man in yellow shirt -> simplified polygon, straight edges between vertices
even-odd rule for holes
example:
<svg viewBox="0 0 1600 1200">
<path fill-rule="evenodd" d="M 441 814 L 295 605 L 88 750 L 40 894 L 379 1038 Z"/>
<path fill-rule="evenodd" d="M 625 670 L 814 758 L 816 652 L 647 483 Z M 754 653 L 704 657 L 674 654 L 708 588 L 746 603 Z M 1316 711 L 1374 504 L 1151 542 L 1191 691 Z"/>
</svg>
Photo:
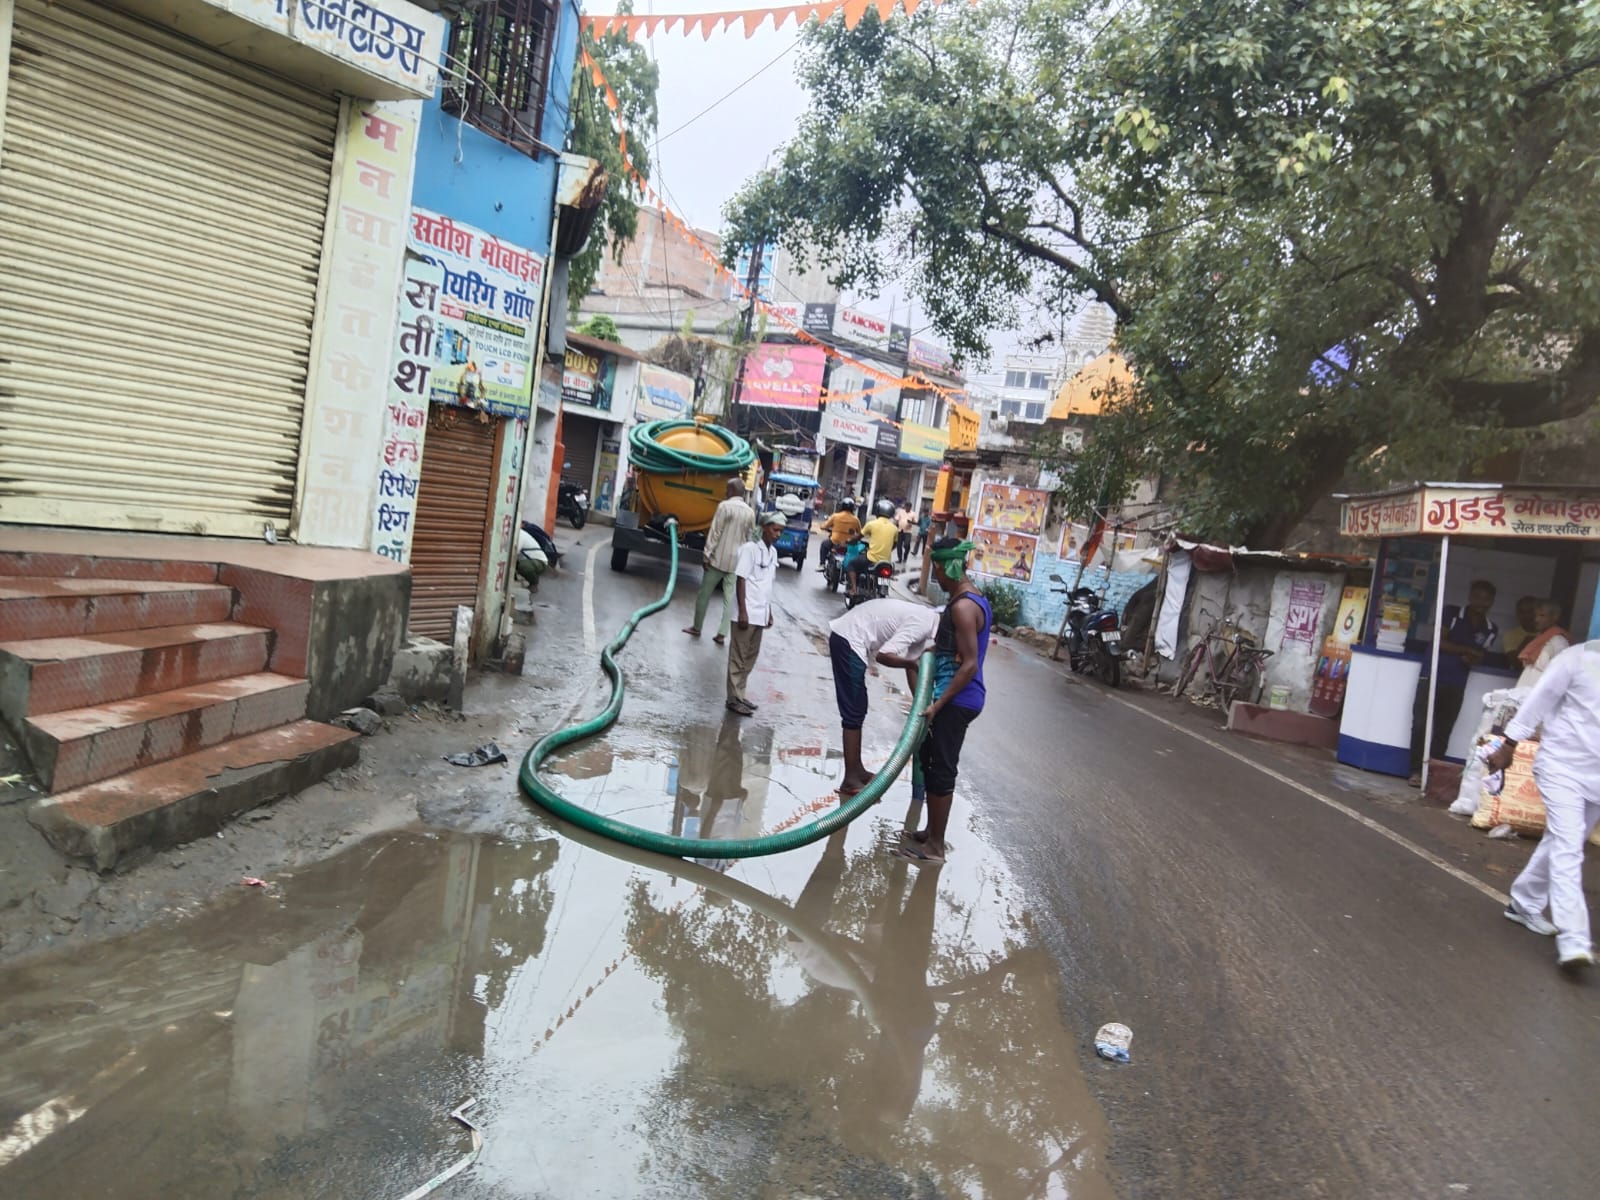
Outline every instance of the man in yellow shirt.
<svg viewBox="0 0 1600 1200">
<path fill-rule="evenodd" d="M 845 499 L 839 503 L 837 510 L 820 525 L 821 530 L 829 534 L 829 538 L 823 542 L 819 558 L 819 571 L 825 570 L 828 555 L 841 552 L 861 531 L 861 523 L 854 513 L 855 505 L 851 499 Z"/>
<path fill-rule="evenodd" d="M 859 589 L 860 575 L 878 564 L 891 561 L 899 531 L 893 518 L 894 508 L 893 502 L 883 498 L 874 505 L 874 517 L 861 527 L 861 535 L 867 542 L 866 554 L 853 560 L 850 565 L 849 594 L 853 597 Z"/>
</svg>

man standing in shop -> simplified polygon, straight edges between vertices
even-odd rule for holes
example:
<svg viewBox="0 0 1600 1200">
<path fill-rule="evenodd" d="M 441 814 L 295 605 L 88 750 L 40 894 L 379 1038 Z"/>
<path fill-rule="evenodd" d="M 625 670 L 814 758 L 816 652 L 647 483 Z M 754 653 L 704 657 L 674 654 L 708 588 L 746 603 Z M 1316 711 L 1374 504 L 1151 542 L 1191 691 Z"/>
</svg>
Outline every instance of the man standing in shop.
<svg viewBox="0 0 1600 1200">
<path fill-rule="evenodd" d="M 741 716 L 752 716 L 758 707 L 746 698 L 746 688 L 760 651 L 764 630 L 772 624 L 771 593 L 777 566 L 775 543 L 787 526 L 787 517 L 771 510 L 760 518 L 760 540 L 743 544 L 738 550 L 736 576 L 737 617 L 729 644 L 727 675 L 727 709 Z"/>
<path fill-rule="evenodd" d="M 1546 810 L 1546 829 L 1528 865 L 1513 883 L 1506 917 L 1544 936 L 1556 936 L 1559 967 L 1571 975 L 1594 966 L 1588 908 L 1581 881 L 1586 842 L 1600 822 L 1600 639 L 1567 648 L 1555 658 L 1506 729 L 1506 741 L 1486 760 L 1489 770 L 1504 770 L 1512 764 L 1517 742 L 1531 737 L 1543 726 L 1532 772 Z"/>
<path fill-rule="evenodd" d="M 713 640 L 720 647 L 727 638 L 735 606 L 735 575 L 740 547 L 751 542 L 755 533 L 755 514 L 745 497 L 745 485 L 738 477 L 732 477 L 726 483 L 726 498 L 717 506 L 705 543 L 702 580 L 696 601 L 693 623 L 682 632 L 699 639 L 712 596 L 720 588 L 723 593 L 723 609 L 720 628 Z"/>
<path fill-rule="evenodd" d="M 1467 607 L 1448 621 L 1441 640 L 1435 691 L 1432 754 L 1443 755 L 1463 704 L 1469 674 L 1493 649 L 1499 634 L 1498 628 L 1488 615 L 1496 596 L 1494 584 L 1481 580 L 1471 583 Z M 1425 674 L 1419 682 L 1414 705 L 1410 762 L 1412 787 L 1421 787 L 1425 735 L 1427 726 L 1428 680 Z"/>
</svg>

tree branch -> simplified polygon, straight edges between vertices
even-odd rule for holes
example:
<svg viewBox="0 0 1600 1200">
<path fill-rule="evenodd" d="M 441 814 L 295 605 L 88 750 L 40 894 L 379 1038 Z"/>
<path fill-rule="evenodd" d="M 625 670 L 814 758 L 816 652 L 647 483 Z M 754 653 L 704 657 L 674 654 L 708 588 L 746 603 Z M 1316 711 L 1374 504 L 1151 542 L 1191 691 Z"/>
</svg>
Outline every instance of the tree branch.
<svg viewBox="0 0 1600 1200">
<path fill-rule="evenodd" d="M 1095 295 L 1096 299 L 1112 310 L 1119 322 L 1130 321 L 1134 311 L 1111 283 L 1100 275 L 1063 254 L 1005 227 L 997 221 L 988 219 L 978 229 L 984 235 L 1012 246 L 1026 256 L 1055 267 L 1071 276 Z"/>
<path fill-rule="evenodd" d="M 1600 330 L 1588 330 L 1579 338 L 1558 372 L 1511 381 L 1451 380 L 1443 384 L 1453 412 L 1468 419 L 1492 411 L 1506 428 L 1524 429 L 1575 417 L 1594 407 L 1600 399 Z"/>
</svg>

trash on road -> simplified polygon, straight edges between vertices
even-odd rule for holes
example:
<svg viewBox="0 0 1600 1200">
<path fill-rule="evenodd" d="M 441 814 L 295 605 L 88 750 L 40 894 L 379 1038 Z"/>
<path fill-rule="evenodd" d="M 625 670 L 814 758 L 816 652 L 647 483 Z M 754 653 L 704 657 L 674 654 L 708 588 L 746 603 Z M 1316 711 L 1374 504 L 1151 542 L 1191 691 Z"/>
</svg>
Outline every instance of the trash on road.
<svg viewBox="0 0 1600 1200">
<path fill-rule="evenodd" d="M 475 1097 L 467 1100 L 449 1113 L 450 1118 L 465 1126 L 471 1133 L 471 1150 L 469 1154 L 422 1185 L 405 1195 L 401 1200 L 417 1200 L 428 1195 L 473 1165 L 481 1154 L 483 1139 L 480 1128 L 465 1116 L 466 1111 L 476 1105 L 477 1101 Z"/>
<path fill-rule="evenodd" d="M 453 765 L 468 767 L 475 767 L 507 762 L 506 754 L 493 742 L 489 742 L 470 751 L 444 756 L 445 760 Z"/>
<path fill-rule="evenodd" d="M 264 888 L 268 886 L 265 880 L 255 877 L 244 877 L 241 882 L 244 886 L 260 888 Z"/>
<path fill-rule="evenodd" d="M 1487 835 L 1490 839 L 1511 840 L 1517 838 L 1517 832 L 1510 823 L 1502 823 L 1491 829 Z"/>
<path fill-rule="evenodd" d="M 1108 1023 L 1100 1027 L 1095 1036 L 1095 1049 L 1097 1054 L 1104 1059 L 1121 1063 L 1129 1063 L 1131 1059 L 1130 1047 L 1133 1034 L 1128 1027 L 1119 1023 Z"/>
</svg>

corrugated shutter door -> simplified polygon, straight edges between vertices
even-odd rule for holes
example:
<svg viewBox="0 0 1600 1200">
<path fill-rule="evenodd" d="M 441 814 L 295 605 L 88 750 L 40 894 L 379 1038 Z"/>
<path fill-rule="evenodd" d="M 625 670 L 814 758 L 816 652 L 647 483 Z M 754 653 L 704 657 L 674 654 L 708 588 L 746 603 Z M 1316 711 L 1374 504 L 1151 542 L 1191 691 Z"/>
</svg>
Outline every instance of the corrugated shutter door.
<svg viewBox="0 0 1600 1200">
<path fill-rule="evenodd" d="M 285 527 L 292 509 L 317 281 L 338 112 L 337 102 L 86 0 L 18 0 L 0 167 L 0 520 L 257 536 L 266 520 Z"/>
<path fill-rule="evenodd" d="M 592 492 L 595 469 L 597 441 L 600 423 L 593 418 L 569 414 L 564 417 L 563 445 L 564 463 L 561 478 L 565 481 L 577 483 L 587 492 Z"/>
<path fill-rule="evenodd" d="M 498 432 L 505 422 L 480 423 L 475 414 L 446 406 L 432 405 L 424 443 L 411 553 L 412 593 L 408 625 L 411 634 L 450 642 L 456 606 L 476 607 L 490 522 Z"/>
</svg>

